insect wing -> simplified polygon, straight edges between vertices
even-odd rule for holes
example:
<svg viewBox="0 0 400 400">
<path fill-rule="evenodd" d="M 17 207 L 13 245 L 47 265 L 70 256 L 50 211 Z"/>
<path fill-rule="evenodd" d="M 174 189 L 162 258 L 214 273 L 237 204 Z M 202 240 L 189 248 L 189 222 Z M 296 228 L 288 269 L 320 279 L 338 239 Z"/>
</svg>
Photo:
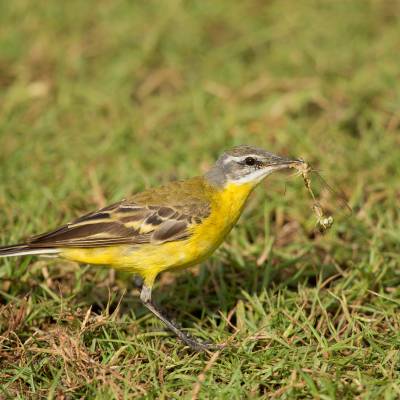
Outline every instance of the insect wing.
<svg viewBox="0 0 400 400">
<path fill-rule="evenodd" d="M 340 189 L 335 189 L 330 185 L 326 181 L 316 170 L 310 170 L 310 177 L 313 187 L 318 193 L 318 197 L 322 202 L 326 204 L 326 208 L 328 208 L 335 212 L 336 211 L 344 212 L 349 217 L 352 213 L 352 209 L 348 203 L 345 195 Z"/>
</svg>

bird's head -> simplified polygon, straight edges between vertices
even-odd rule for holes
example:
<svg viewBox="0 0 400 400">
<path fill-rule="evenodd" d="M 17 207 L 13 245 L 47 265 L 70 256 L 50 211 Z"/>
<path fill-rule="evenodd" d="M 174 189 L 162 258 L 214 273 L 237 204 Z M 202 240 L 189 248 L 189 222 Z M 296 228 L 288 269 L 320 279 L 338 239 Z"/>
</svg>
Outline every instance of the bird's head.
<svg viewBox="0 0 400 400">
<path fill-rule="evenodd" d="M 209 182 L 220 187 L 229 184 L 235 184 L 237 185 L 248 184 L 255 186 L 271 173 L 277 170 L 293 167 L 293 166 L 302 162 L 301 160 L 289 159 L 275 155 L 259 148 L 245 145 L 241 145 L 233 148 L 227 151 L 221 155 L 211 170 L 205 175 Z"/>
</svg>

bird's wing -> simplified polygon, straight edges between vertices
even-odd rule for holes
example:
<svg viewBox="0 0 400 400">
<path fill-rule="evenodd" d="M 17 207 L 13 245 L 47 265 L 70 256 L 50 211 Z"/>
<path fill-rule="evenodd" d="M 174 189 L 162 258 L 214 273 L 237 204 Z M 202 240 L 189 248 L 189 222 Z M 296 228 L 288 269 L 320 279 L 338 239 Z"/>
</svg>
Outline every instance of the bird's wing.
<svg viewBox="0 0 400 400">
<path fill-rule="evenodd" d="M 83 216 L 53 231 L 33 237 L 27 243 L 30 247 L 37 248 L 71 247 L 84 248 L 103 247 L 124 244 L 138 245 L 145 243 L 161 243 L 182 240 L 190 236 L 191 228 L 200 223 L 209 213 L 209 208 L 204 201 L 197 198 L 191 202 L 179 202 L 166 205 L 158 199 L 161 205 L 157 205 L 156 199 L 149 200 L 148 196 L 144 198 L 138 197 L 135 202 L 135 197 L 130 201 L 123 201 Z"/>
</svg>

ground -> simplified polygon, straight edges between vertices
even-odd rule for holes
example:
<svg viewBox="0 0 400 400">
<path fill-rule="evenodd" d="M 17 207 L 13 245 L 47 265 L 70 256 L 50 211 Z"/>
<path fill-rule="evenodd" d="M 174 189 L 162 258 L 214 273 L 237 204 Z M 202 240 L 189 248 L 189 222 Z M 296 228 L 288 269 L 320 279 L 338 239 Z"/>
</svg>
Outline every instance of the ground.
<svg viewBox="0 0 400 400">
<path fill-rule="evenodd" d="M 281 155 L 303 157 L 334 187 L 343 191 L 353 209 L 351 216 L 342 208 L 340 198 L 321 188 L 321 197 L 336 220 L 331 230 L 321 235 L 316 228 L 310 200 L 300 177 L 276 172 L 254 193 L 236 229 L 208 262 L 178 275 L 164 274 L 156 285 L 155 300 L 187 330 L 201 339 L 230 344 L 224 351 L 197 355 L 186 348 L 140 305 L 132 276 L 54 259 L 21 258 L 0 260 L 0 398 L 93 398 L 238 399 L 249 398 L 392 399 L 400 397 L 399 347 L 400 343 L 400 213 L 399 209 L 400 133 L 400 2 L 385 0 L 217 1 L 106 1 L 35 2 L 20 0 L 0 3 L 0 242 L 5 245 L 53 228 L 82 213 L 123 198 L 146 187 L 203 173 L 226 147 L 243 143 L 260 146 Z"/>
</svg>

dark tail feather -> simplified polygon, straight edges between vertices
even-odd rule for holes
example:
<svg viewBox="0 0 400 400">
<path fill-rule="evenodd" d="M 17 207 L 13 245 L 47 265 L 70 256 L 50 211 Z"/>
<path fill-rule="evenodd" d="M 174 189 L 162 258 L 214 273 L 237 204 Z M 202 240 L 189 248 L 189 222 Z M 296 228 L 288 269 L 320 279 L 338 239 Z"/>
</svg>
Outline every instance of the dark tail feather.
<svg viewBox="0 0 400 400">
<path fill-rule="evenodd" d="M 58 249 L 50 248 L 33 248 L 26 244 L 18 244 L 16 245 L 6 246 L 0 247 L 0 257 L 8 257 L 28 255 L 47 255 L 56 254 L 59 252 Z"/>
</svg>

